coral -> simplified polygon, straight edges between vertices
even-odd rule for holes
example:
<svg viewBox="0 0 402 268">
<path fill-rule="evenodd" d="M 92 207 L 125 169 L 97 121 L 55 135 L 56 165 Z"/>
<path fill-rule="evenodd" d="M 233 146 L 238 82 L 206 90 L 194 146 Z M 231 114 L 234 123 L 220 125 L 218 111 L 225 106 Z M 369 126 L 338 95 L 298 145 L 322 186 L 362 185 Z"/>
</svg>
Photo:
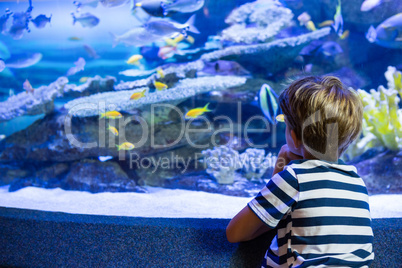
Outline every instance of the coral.
<svg viewBox="0 0 402 268">
<path fill-rule="evenodd" d="M 240 45 L 228 47 L 224 49 L 205 54 L 200 58 L 205 61 L 215 61 L 220 59 L 225 60 L 235 60 L 242 65 L 249 67 L 249 71 L 254 71 L 258 72 L 262 67 L 264 71 L 273 74 L 289 66 L 298 55 L 302 48 L 312 41 L 329 35 L 331 28 L 326 27 L 319 30 L 294 37 L 277 40 L 267 43 L 251 45 Z"/>
<path fill-rule="evenodd" d="M 216 179 L 219 184 L 233 184 L 235 177 L 235 170 L 241 168 L 240 156 L 238 152 L 226 146 L 220 146 L 218 147 L 214 147 L 214 149 L 209 149 L 202 151 L 207 168 L 206 172 L 211 175 Z"/>
<path fill-rule="evenodd" d="M 222 31 L 222 36 L 224 40 L 232 41 L 238 43 L 243 43 L 248 44 L 266 42 L 272 38 L 282 29 L 291 25 L 293 15 L 291 10 L 282 6 L 278 1 L 264 0 L 260 0 L 251 3 L 247 3 L 232 11 L 225 21 L 227 23 L 232 25 L 230 27 Z"/>
<path fill-rule="evenodd" d="M 240 155 L 240 159 L 242 164 L 243 173 L 248 180 L 255 181 L 261 181 L 261 178 L 268 168 L 274 168 L 277 158 L 276 156 L 271 153 L 265 156 L 265 151 L 262 149 L 248 148 L 245 152 Z"/>
<path fill-rule="evenodd" d="M 369 93 L 363 90 L 357 90 L 363 102 L 364 107 L 363 122 L 364 127 L 363 134 L 366 139 L 370 140 L 371 144 L 375 141 L 374 137 L 385 147 L 392 150 L 397 150 L 402 148 L 402 109 L 398 109 L 398 104 L 400 100 L 397 96 L 397 92 L 394 88 L 386 89 L 382 86 L 378 86 L 378 92 L 373 89 Z"/>
<path fill-rule="evenodd" d="M 67 103 L 64 107 L 75 116 L 81 117 L 96 116 L 103 112 L 99 107 L 101 103 L 107 107 L 114 107 L 110 110 L 123 111 L 132 111 L 130 110 L 141 108 L 141 110 L 147 110 L 148 105 L 159 103 L 175 105 L 188 98 L 203 93 L 211 91 L 217 91 L 232 87 L 241 85 L 246 82 L 246 78 L 233 76 L 216 76 L 212 77 L 206 77 L 191 79 L 182 79 L 172 88 L 162 91 L 158 91 L 151 93 L 146 93 L 146 96 L 135 101 L 129 99 L 134 92 L 138 92 L 149 88 L 139 88 L 135 90 L 127 90 L 116 92 L 109 92 L 92 95 L 88 97 L 84 97 L 73 100 Z"/>
<path fill-rule="evenodd" d="M 388 66 L 388 68 L 384 75 L 385 75 L 386 78 L 388 83 L 388 88 L 397 90 L 400 96 L 402 97 L 402 73 L 392 66 Z"/>
<path fill-rule="evenodd" d="M 95 92 L 113 91 L 113 85 L 116 80 L 114 77 L 101 78 L 100 76 L 96 76 L 88 79 L 86 83 L 78 86 L 72 84 L 68 84 L 69 80 L 65 77 L 60 77 L 54 82 L 47 86 L 42 86 L 35 89 L 32 93 L 22 92 L 12 96 L 0 104 L 0 121 L 7 121 L 19 116 L 28 115 L 35 115 L 53 112 L 54 108 L 54 102 L 55 98 L 84 96 L 89 95 Z"/>
<path fill-rule="evenodd" d="M 68 79 L 65 77 L 59 77 L 56 81 L 52 83 L 48 86 L 42 86 L 36 89 L 31 93 L 24 92 L 14 95 L 10 97 L 5 101 L 0 104 L 0 122 L 10 120 L 16 117 L 24 115 L 35 115 L 39 114 L 52 112 L 54 108 L 54 99 L 63 95 L 65 85 L 68 83 Z"/>
</svg>

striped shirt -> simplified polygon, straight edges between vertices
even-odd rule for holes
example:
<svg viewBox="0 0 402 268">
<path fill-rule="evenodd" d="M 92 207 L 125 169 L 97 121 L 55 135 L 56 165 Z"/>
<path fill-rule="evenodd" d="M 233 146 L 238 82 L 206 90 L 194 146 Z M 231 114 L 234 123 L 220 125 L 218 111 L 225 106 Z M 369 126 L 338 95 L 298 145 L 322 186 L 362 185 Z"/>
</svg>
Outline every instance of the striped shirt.
<svg viewBox="0 0 402 268">
<path fill-rule="evenodd" d="M 248 203 L 251 210 L 266 224 L 272 228 L 277 228 L 277 233 L 266 253 L 263 267 L 368 267 L 374 258 L 372 244 L 373 240 L 367 190 L 363 181 L 358 175 L 355 167 L 344 164 L 340 159 L 338 163 L 333 163 L 317 160 L 297 160 L 289 163 L 283 171 L 273 176 L 257 196 Z"/>
</svg>

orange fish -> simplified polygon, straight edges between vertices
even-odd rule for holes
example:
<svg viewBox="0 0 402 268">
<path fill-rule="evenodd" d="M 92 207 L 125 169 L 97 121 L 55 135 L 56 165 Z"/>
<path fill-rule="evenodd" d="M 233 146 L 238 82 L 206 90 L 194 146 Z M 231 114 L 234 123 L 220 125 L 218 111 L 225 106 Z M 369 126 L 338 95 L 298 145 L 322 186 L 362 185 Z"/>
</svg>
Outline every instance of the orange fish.
<svg viewBox="0 0 402 268">
<path fill-rule="evenodd" d="M 130 99 L 135 100 L 137 100 L 143 97 L 145 97 L 146 88 L 145 90 L 144 88 L 144 90 L 140 92 L 136 92 L 131 95 Z"/>
<path fill-rule="evenodd" d="M 209 102 L 208 104 L 203 107 L 201 107 L 192 109 L 186 113 L 185 118 L 188 119 L 192 118 L 194 119 L 200 116 L 206 112 L 210 112 L 211 110 L 208 109 Z"/>
<path fill-rule="evenodd" d="M 104 117 L 110 119 L 115 119 L 122 118 L 122 114 L 117 111 L 107 111 L 109 112 L 101 113 L 101 117 L 99 118 L 103 118 Z"/>
</svg>

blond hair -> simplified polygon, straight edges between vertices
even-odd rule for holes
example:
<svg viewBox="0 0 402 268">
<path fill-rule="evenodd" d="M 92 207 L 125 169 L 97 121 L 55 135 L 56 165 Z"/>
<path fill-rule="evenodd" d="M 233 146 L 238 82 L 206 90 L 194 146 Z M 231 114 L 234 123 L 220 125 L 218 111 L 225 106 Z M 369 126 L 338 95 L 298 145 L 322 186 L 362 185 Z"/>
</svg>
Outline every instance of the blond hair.
<svg viewBox="0 0 402 268">
<path fill-rule="evenodd" d="M 337 77 L 331 76 L 318 77 L 316 76 L 310 76 L 295 81 L 286 89 L 282 93 L 279 98 L 280 105 L 290 129 L 294 131 L 297 138 L 301 140 L 308 152 L 317 158 L 332 161 L 336 159 L 343 153 L 353 140 L 358 137 L 362 128 L 363 105 L 360 99 L 354 90 L 347 89 Z"/>
</svg>

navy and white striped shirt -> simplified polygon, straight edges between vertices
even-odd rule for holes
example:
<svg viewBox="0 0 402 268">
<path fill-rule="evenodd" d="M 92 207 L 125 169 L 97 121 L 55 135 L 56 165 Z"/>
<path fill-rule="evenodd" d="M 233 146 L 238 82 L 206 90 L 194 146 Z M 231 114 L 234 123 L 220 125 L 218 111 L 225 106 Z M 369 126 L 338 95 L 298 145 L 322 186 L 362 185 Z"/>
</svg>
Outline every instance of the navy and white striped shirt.
<svg viewBox="0 0 402 268">
<path fill-rule="evenodd" d="M 363 181 L 358 175 L 355 167 L 344 164 L 340 159 L 338 164 L 317 160 L 297 160 L 289 163 L 283 171 L 273 176 L 267 184 L 255 198 L 248 203 L 251 210 L 265 223 L 272 228 L 278 227 L 277 234 L 265 256 L 264 267 L 326 267 L 330 266 L 339 267 L 368 267 L 374 258 L 372 244 L 373 240 L 367 190 Z"/>
</svg>

